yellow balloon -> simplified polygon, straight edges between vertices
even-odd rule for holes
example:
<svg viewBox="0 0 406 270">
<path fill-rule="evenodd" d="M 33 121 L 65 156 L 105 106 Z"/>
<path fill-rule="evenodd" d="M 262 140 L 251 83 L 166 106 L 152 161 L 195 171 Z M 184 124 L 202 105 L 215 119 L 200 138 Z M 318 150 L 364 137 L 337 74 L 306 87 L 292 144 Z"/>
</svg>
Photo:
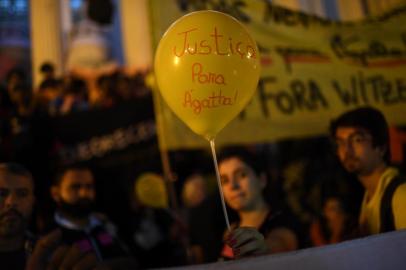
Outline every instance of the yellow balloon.
<svg viewBox="0 0 406 270">
<path fill-rule="evenodd" d="M 256 43 L 244 26 L 234 18 L 221 12 L 206 10 L 191 13 L 182 17 L 171 25 L 161 39 L 156 52 L 154 65 L 158 86 L 163 98 L 176 115 L 190 127 L 193 131 L 209 140 L 213 139 L 221 129 L 241 112 L 253 95 L 256 89 L 260 73 L 260 57 Z"/>
<path fill-rule="evenodd" d="M 160 208 L 168 208 L 168 196 L 166 191 L 166 187 L 163 179 L 160 175 L 153 173 L 145 173 L 138 177 L 135 183 L 135 194 L 142 204 L 149 207 Z"/>
</svg>

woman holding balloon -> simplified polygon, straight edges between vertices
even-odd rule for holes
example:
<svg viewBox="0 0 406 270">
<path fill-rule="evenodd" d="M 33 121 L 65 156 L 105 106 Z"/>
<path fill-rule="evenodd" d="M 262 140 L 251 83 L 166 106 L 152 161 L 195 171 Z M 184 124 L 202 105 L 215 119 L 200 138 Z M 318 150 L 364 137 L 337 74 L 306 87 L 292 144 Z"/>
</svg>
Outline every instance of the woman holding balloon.
<svg viewBox="0 0 406 270">
<path fill-rule="evenodd" d="M 239 221 L 231 225 L 231 229 L 226 234 L 226 243 L 221 254 L 223 258 L 227 259 L 236 258 L 247 256 L 290 251 L 297 249 L 299 244 L 298 237 L 295 231 L 294 221 L 286 212 L 275 209 L 267 202 L 263 194 L 266 184 L 266 175 L 259 162 L 253 154 L 242 149 L 231 148 L 224 151 L 219 158 L 219 168 L 223 192 L 226 203 L 232 209 L 238 213 Z"/>
<path fill-rule="evenodd" d="M 254 39 L 244 25 L 231 16 L 220 12 L 209 10 L 204 10 L 187 14 L 173 23 L 163 35 L 156 50 L 154 66 L 157 84 L 161 96 L 174 113 L 193 131 L 209 141 L 212 152 L 224 215 L 229 234 L 228 243 L 233 249 L 235 257 L 279 251 L 292 250 L 297 247 L 297 240 L 295 234 L 290 230 L 280 226 L 264 238 L 260 232 L 264 226 L 269 229 L 268 220 L 272 221 L 272 228 L 277 225 L 275 213 L 260 194 L 265 182 L 262 182 L 260 174 L 254 171 L 243 158 L 233 158 L 222 162 L 223 177 L 220 176 L 215 149 L 215 138 L 220 131 L 243 110 L 255 93 L 260 75 L 260 57 L 258 48 Z M 240 214 L 239 228 L 233 230 L 230 225 L 225 205 L 223 188 L 228 204 Z M 233 176 L 236 165 L 241 165 L 244 169 L 244 175 L 238 175 L 238 179 Z M 240 196 L 241 204 L 234 205 L 234 193 L 236 184 L 240 185 L 236 197 Z M 160 97 L 155 96 L 155 100 L 160 104 Z M 233 183 L 233 188 L 229 188 L 229 183 Z M 278 237 L 284 240 L 279 242 Z"/>
</svg>

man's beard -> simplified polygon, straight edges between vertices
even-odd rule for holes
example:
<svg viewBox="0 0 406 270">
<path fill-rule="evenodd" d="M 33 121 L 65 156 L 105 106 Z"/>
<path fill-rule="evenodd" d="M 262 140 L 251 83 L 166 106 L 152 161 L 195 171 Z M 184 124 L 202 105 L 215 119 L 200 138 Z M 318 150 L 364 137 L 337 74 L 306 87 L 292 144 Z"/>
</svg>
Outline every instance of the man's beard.
<svg viewBox="0 0 406 270">
<path fill-rule="evenodd" d="M 26 229 L 28 222 L 20 212 L 14 209 L 11 209 L 1 214 L 0 215 L 0 237 L 12 237 L 21 235 Z"/>
<path fill-rule="evenodd" d="M 71 217 L 78 218 L 84 218 L 86 217 L 93 211 L 94 207 L 94 203 L 92 200 L 88 199 L 81 199 L 74 203 L 69 203 L 61 199 L 58 203 L 58 211 Z"/>
<path fill-rule="evenodd" d="M 362 169 L 360 160 L 356 157 L 350 156 L 352 157 L 347 157 L 342 161 L 342 165 L 343 165 L 347 172 L 351 173 L 358 174 L 360 173 Z"/>
</svg>

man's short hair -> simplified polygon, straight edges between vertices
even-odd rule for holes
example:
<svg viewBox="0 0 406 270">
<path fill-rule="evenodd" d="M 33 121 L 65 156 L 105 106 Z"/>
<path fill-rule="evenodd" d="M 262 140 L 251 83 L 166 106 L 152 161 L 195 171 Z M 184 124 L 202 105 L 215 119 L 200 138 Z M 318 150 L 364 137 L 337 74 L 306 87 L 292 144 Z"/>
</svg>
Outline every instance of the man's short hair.
<svg viewBox="0 0 406 270">
<path fill-rule="evenodd" d="M 6 82 L 8 83 L 13 76 L 17 76 L 20 80 L 24 81 L 26 79 L 26 75 L 23 69 L 18 67 L 10 70 L 6 75 Z"/>
<path fill-rule="evenodd" d="M 254 152 L 249 151 L 245 148 L 241 147 L 226 147 L 228 148 L 223 148 L 220 152 L 218 159 L 218 164 L 219 164 L 223 161 L 232 158 L 238 158 L 252 168 L 257 175 L 260 175 L 263 171 L 264 173 L 264 168 L 263 159 L 260 159 L 258 155 L 253 153 Z"/>
<path fill-rule="evenodd" d="M 339 127 L 355 127 L 364 129 L 370 133 L 372 137 L 372 142 L 374 147 L 386 147 L 386 151 L 383 158 L 388 163 L 390 159 L 389 138 L 389 131 L 388 124 L 384 116 L 381 111 L 372 107 L 366 106 L 368 107 L 362 107 L 351 110 L 341 115 L 337 119 L 333 119 L 330 124 L 330 134 L 332 138 L 335 138 L 336 132 Z"/>
<path fill-rule="evenodd" d="M 92 176 L 93 174 L 93 172 L 89 167 L 82 164 L 74 164 L 66 166 L 65 166 L 59 169 L 54 179 L 53 184 L 55 186 L 59 186 L 61 183 L 63 178 L 68 171 L 75 171 L 77 170 L 82 171 L 86 170 L 91 172 Z"/>
<path fill-rule="evenodd" d="M 33 178 L 31 172 L 23 166 L 19 164 L 15 163 L 7 162 L 9 163 L 0 163 L 0 173 L 6 174 L 7 173 L 15 175 L 22 176 L 29 178 L 32 182 Z"/>
</svg>

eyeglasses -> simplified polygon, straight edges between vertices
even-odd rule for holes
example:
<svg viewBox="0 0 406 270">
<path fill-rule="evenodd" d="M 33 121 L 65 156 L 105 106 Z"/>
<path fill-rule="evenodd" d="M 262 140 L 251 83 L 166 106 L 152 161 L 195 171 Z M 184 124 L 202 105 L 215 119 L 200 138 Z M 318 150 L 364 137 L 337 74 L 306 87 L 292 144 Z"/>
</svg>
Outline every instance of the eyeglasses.
<svg viewBox="0 0 406 270">
<path fill-rule="evenodd" d="M 365 132 L 356 132 L 352 134 L 346 139 L 336 138 L 335 143 L 335 148 L 338 149 L 343 149 L 347 147 L 348 146 L 355 147 L 363 145 L 364 143 L 372 140 L 372 136 L 369 134 Z"/>
</svg>

